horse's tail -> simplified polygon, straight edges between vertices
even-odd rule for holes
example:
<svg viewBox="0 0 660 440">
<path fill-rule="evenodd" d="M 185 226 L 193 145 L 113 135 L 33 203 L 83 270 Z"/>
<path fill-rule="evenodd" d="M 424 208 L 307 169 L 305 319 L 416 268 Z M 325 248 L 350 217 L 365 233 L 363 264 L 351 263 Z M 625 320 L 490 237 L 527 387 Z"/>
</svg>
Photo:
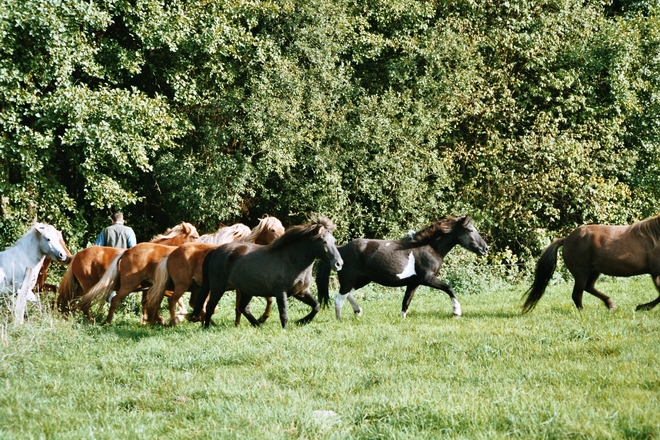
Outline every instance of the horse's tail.
<svg viewBox="0 0 660 440">
<path fill-rule="evenodd" d="M 215 250 L 211 250 L 204 258 L 202 266 L 202 280 L 201 285 L 196 295 L 191 321 L 202 321 L 204 317 L 204 307 L 210 292 L 210 273 L 209 271 L 210 261 Z"/>
<path fill-rule="evenodd" d="M 149 322 L 153 324 L 159 314 L 162 300 L 165 295 L 167 284 L 169 280 L 169 274 L 167 266 L 169 255 L 163 258 L 157 265 L 154 272 L 153 284 L 149 289 L 146 295 L 146 310 Z"/>
<path fill-rule="evenodd" d="M 557 240 L 545 249 L 538 261 L 536 266 L 534 282 L 528 291 L 522 296 L 526 298 L 522 308 L 523 313 L 530 312 L 536 305 L 544 293 L 556 268 L 558 248 L 562 246 L 565 239 L 562 238 Z"/>
<path fill-rule="evenodd" d="M 329 304 L 329 280 L 331 269 L 329 264 L 321 259 L 317 267 L 316 281 L 318 293 L 318 299 L 321 304 L 325 309 Z"/>
<path fill-rule="evenodd" d="M 57 306 L 62 314 L 68 314 L 70 310 L 70 303 L 77 295 L 77 293 L 80 289 L 80 285 L 73 272 L 73 261 L 69 264 L 62 279 L 61 280 L 58 289 Z"/>
<path fill-rule="evenodd" d="M 93 302 L 97 301 L 101 298 L 106 299 L 117 283 L 119 276 L 119 261 L 123 256 L 123 251 L 114 258 L 100 280 L 84 295 L 80 299 L 78 303 L 78 307 L 84 310 L 90 308 Z"/>
</svg>

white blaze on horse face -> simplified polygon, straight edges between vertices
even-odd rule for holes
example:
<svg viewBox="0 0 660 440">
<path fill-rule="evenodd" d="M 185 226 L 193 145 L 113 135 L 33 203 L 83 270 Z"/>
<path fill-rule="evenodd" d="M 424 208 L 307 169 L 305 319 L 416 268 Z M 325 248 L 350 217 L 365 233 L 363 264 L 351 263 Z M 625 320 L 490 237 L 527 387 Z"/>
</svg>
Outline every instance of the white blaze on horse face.
<svg viewBox="0 0 660 440">
<path fill-rule="evenodd" d="M 413 253 L 411 252 L 408 259 L 408 263 L 404 269 L 400 274 L 396 274 L 399 279 L 403 279 L 408 278 L 414 275 L 416 275 L 415 266 L 415 259 Z"/>
<path fill-rule="evenodd" d="M 453 314 L 457 317 L 462 315 L 461 306 L 459 302 L 458 302 L 456 298 L 451 298 L 453 310 Z"/>
</svg>

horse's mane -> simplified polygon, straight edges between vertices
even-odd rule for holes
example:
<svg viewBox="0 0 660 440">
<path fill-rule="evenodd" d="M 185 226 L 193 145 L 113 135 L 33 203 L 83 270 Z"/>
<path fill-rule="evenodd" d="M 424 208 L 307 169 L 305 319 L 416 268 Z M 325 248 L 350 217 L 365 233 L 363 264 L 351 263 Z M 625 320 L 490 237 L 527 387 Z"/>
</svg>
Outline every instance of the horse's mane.
<svg viewBox="0 0 660 440">
<path fill-rule="evenodd" d="M 442 236 L 452 232 L 457 225 L 467 220 L 469 218 L 464 216 L 460 217 L 446 216 L 446 217 L 417 232 L 408 236 L 414 245 L 426 245 L 437 240 Z"/>
<path fill-rule="evenodd" d="M 639 221 L 630 226 L 630 230 L 631 232 L 650 239 L 654 245 L 658 245 L 660 241 L 660 215 L 656 215 L 658 216 L 648 218 L 644 220 Z"/>
<path fill-rule="evenodd" d="M 330 220 L 324 217 L 318 217 L 316 218 L 312 218 L 309 224 L 295 226 L 288 229 L 283 235 L 276 239 L 270 244 L 265 246 L 264 250 L 268 252 L 279 249 L 308 236 L 313 240 L 324 235 L 329 232 L 331 233 L 336 229 L 336 225 Z"/>
<path fill-rule="evenodd" d="M 246 242 L 254 243 L 263 231 L 268 229 L 272 227 L 281 227 L 281 222 L 277 218 L 266 215 L 259 223 L 255 228 L 253 228 L 249 235 L 242 240 Z"/>
<path fill-rule="evenodd" d="M 159 234 L 152 238 L 151 242 L 157 242 L 169 239 L 186 233 L 184 225 L 191 231 L 191 234 L 195 232 L 196 228 L 192 225 L 188 223 L 182 222 L 182 223 L 166 230 L 164 234 Z"/>
<path fill-rule="evenodd" d="M 235 241 L 246 241 L 247 237 L 250 235 L 251 231 L 249 227 L 241 223 L 238 223 L 231 226 L 221 227 L 214 234 L 203 234 L 197 242 L 212 244 L 223 244 Z"/>
</svg>

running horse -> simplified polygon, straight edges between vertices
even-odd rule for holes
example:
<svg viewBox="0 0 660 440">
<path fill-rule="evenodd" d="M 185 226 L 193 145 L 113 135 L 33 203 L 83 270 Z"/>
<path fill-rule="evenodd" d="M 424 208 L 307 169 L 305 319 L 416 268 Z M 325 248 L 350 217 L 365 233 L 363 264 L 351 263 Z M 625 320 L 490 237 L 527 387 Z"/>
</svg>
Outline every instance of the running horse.
<svg viewBox="0 0 660 440">
<path fill-rule="evenodd" d="M 185 292 L 191 291 L 190 304 L 193 308 L 199 287 L 202 283 L 202 266 L 205 256 L 212 250 L 223 244 L 231 242 L 246 242 L 261 245 L 269 244 L 284 233 L 284 228 L 281 223 L 276 217 L 267 216 L 260 220 L 259 224 L 247 234 L 237 234 L 237 227 L 248 228 L 244 224 L 239 224 L 224 228 L 215 237 L 204 242 L 187 243 L 180 246 L 160 262 L 156 268 L 154 278 L 154 283 L 147 294 L 147 314 L 149 322 L 153 325 L 158 319 L 163 325 L 167 324 L 159 313 L 162 300 L 168 290 L 173 290 L 172 296 L 168 300 L 170 316 L 169 325 L 174 326 L 178 321 L 175 311 L 175 305 Z M 268 297 L 265 313 L 259 319 L 262 323 L 269 317 L 273 301 L 272 297 Z M 241 315 L 238 307 L 240 300 L 240 294 L 237 290 L 235 325 L 239 325 Z"/>
<path fill-rule="evenodd" d="M 0 252 L 0 289 L 8 288 L 19 292 L 23 284 L 27 268 L 32 268 L 35 281 L 46 257 L 55 261 L 68 264 L 72 257 L 62 237 L 61 232 L 51 225 L 40 223 L 34 223 L 26 233 L 12 246 Z"/>
<path fill-rule="evenodd" d="M 373 282 L 390 287 L 405 286 L 406 289 L 402 305 L 401 317 L 405 318 L 412 298 L 417 288 L 422 285 L 442 290 L 448 294 L 452 302 L 454 316 L 462 316 L 461 307 L 452 288 L 446 283 L 436 278 L 446 254 L 458 244 L 480 256 L 488 254 L 488 246 L 474 226 L 469 216 L 454 217 L 448 216 L 419 231 L 399 240 L 356 239 L 340 247 L 339 251 L 345 263 L 344 269 L 338 273 L 340 288 L 335 300 L 336 318 L 341 319 L 341 310 L 346 299 L 350 301 L 356 314 L 361 314 L 362 310 L 352 295 L 353 291 Z M 325 306 L 329 303 L 329 278 L 330 268 L 322 262 L 318 266 L 316 280 L 321 303 Z"/>
<path fill-rule="evenodd" d="M 61 313 L 68 314 L 77 299 L 88 293 L 99 281 L 115 259 L 125 251 L 124 249 L 102 246 L 91 246 L 75 254 L 60 283 L 58 289 L 57 305 Z M 199 235 L 195 227 L 187 222 L 182 223 L 153 238 L 150 243 L 156 244 L 177 246 L 186 242 L 198 239 Z M 81 309 L 90 322 L 94 322 L 89 307 L 82 306 Z"/>
<path fill-rule="evenodd" d="M 193 316 L 201 316 L 206 296 L 210 291 L 210 296 L 202 322 L 205 327 L 209 327 L 214 309 L 226 290 L 241 290 L 239 309 L 252 325 L 257 327 L 262 324 L 250 313 L 249 305 L 253 296 L 276 297 L 282 327 L 286 329 L 288 321 L 288 296 L 293 296 L 312 307 L 310 313 L 298 321 L 300 325 L 309 323 L 320 310 L 320 305 L 310 293 L 309 288 L 312 278 L 313 263 L 318 258 L 337 271 L 341 270 L 343 261 L 336 247 L 333 235 L 335 225 L 325 217 L 312 220 L 309 224 L 296 226 L 287 230 L 283 235 L 268 245 L 262 246 L 250 243 L 228 243 L 210 251 L 204 259 L 202 284 L 196 299 Z"/>
<path fill-rule="evenodd" d="M 567 237 L 556 240 L 545 249 L 537 262 L 533 284 L 524 294 L 526 298 L 522 308 L 524 314 L 533 310 L 543 295 L 556 268 L 558 249 L 562 246 L 562 255 L 565 265 L 575 280 L 571 298 L 578 309 L 583 309 L 582 297 L 585 290 L 601 300 L 612 311 L 616 306 L 612 299 L 595 288 L 595 284 L 601 274 L 619 277 L 625 277 L 646 274 L 650 274 L 657 290 L 660 291 L 660 215 L 628 225 L 583 225 L 572 231 Z M 660 303 L 660 295 L 654 301 L 636 306 L 636 310 L 650 310 Z"/>
</svg>

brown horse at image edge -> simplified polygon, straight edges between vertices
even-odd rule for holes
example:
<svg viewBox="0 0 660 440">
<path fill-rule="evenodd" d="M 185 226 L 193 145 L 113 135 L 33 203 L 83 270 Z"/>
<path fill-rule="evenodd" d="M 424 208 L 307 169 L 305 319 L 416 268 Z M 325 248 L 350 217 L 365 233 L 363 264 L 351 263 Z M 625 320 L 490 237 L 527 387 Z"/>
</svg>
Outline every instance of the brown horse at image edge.
<svg viewBox="0 0 660 440">
<path fill-rule="evenodd" d="M 618 277 L 623 277 L 650 274 L 656 287 L 660 292 L 660 215 L 637 222 L 632 225 L 587 225 L 578 227 L 566 237 L 557 240 L 545 249 L 537 263 L 533 285 L 524 295 L 525 301 L 522 307 L 523 313 L 531 312 L 543 295 L 556 268 L 558 248 L 563 246 L 562 255 L 565 265 L 574 278 L 575 282 L 572 294 L 572 298 L 578 310 L 583 308 L 582 297 L 585 290 L 598 298 L 611 310 L 616 308 L 612 299 L 595 288 L 595 283 L 601 274 Z M 650 310 L 660 302 L 660 295 L 654 301 L 636 306 L 636 310 Z"/>
</svg>

